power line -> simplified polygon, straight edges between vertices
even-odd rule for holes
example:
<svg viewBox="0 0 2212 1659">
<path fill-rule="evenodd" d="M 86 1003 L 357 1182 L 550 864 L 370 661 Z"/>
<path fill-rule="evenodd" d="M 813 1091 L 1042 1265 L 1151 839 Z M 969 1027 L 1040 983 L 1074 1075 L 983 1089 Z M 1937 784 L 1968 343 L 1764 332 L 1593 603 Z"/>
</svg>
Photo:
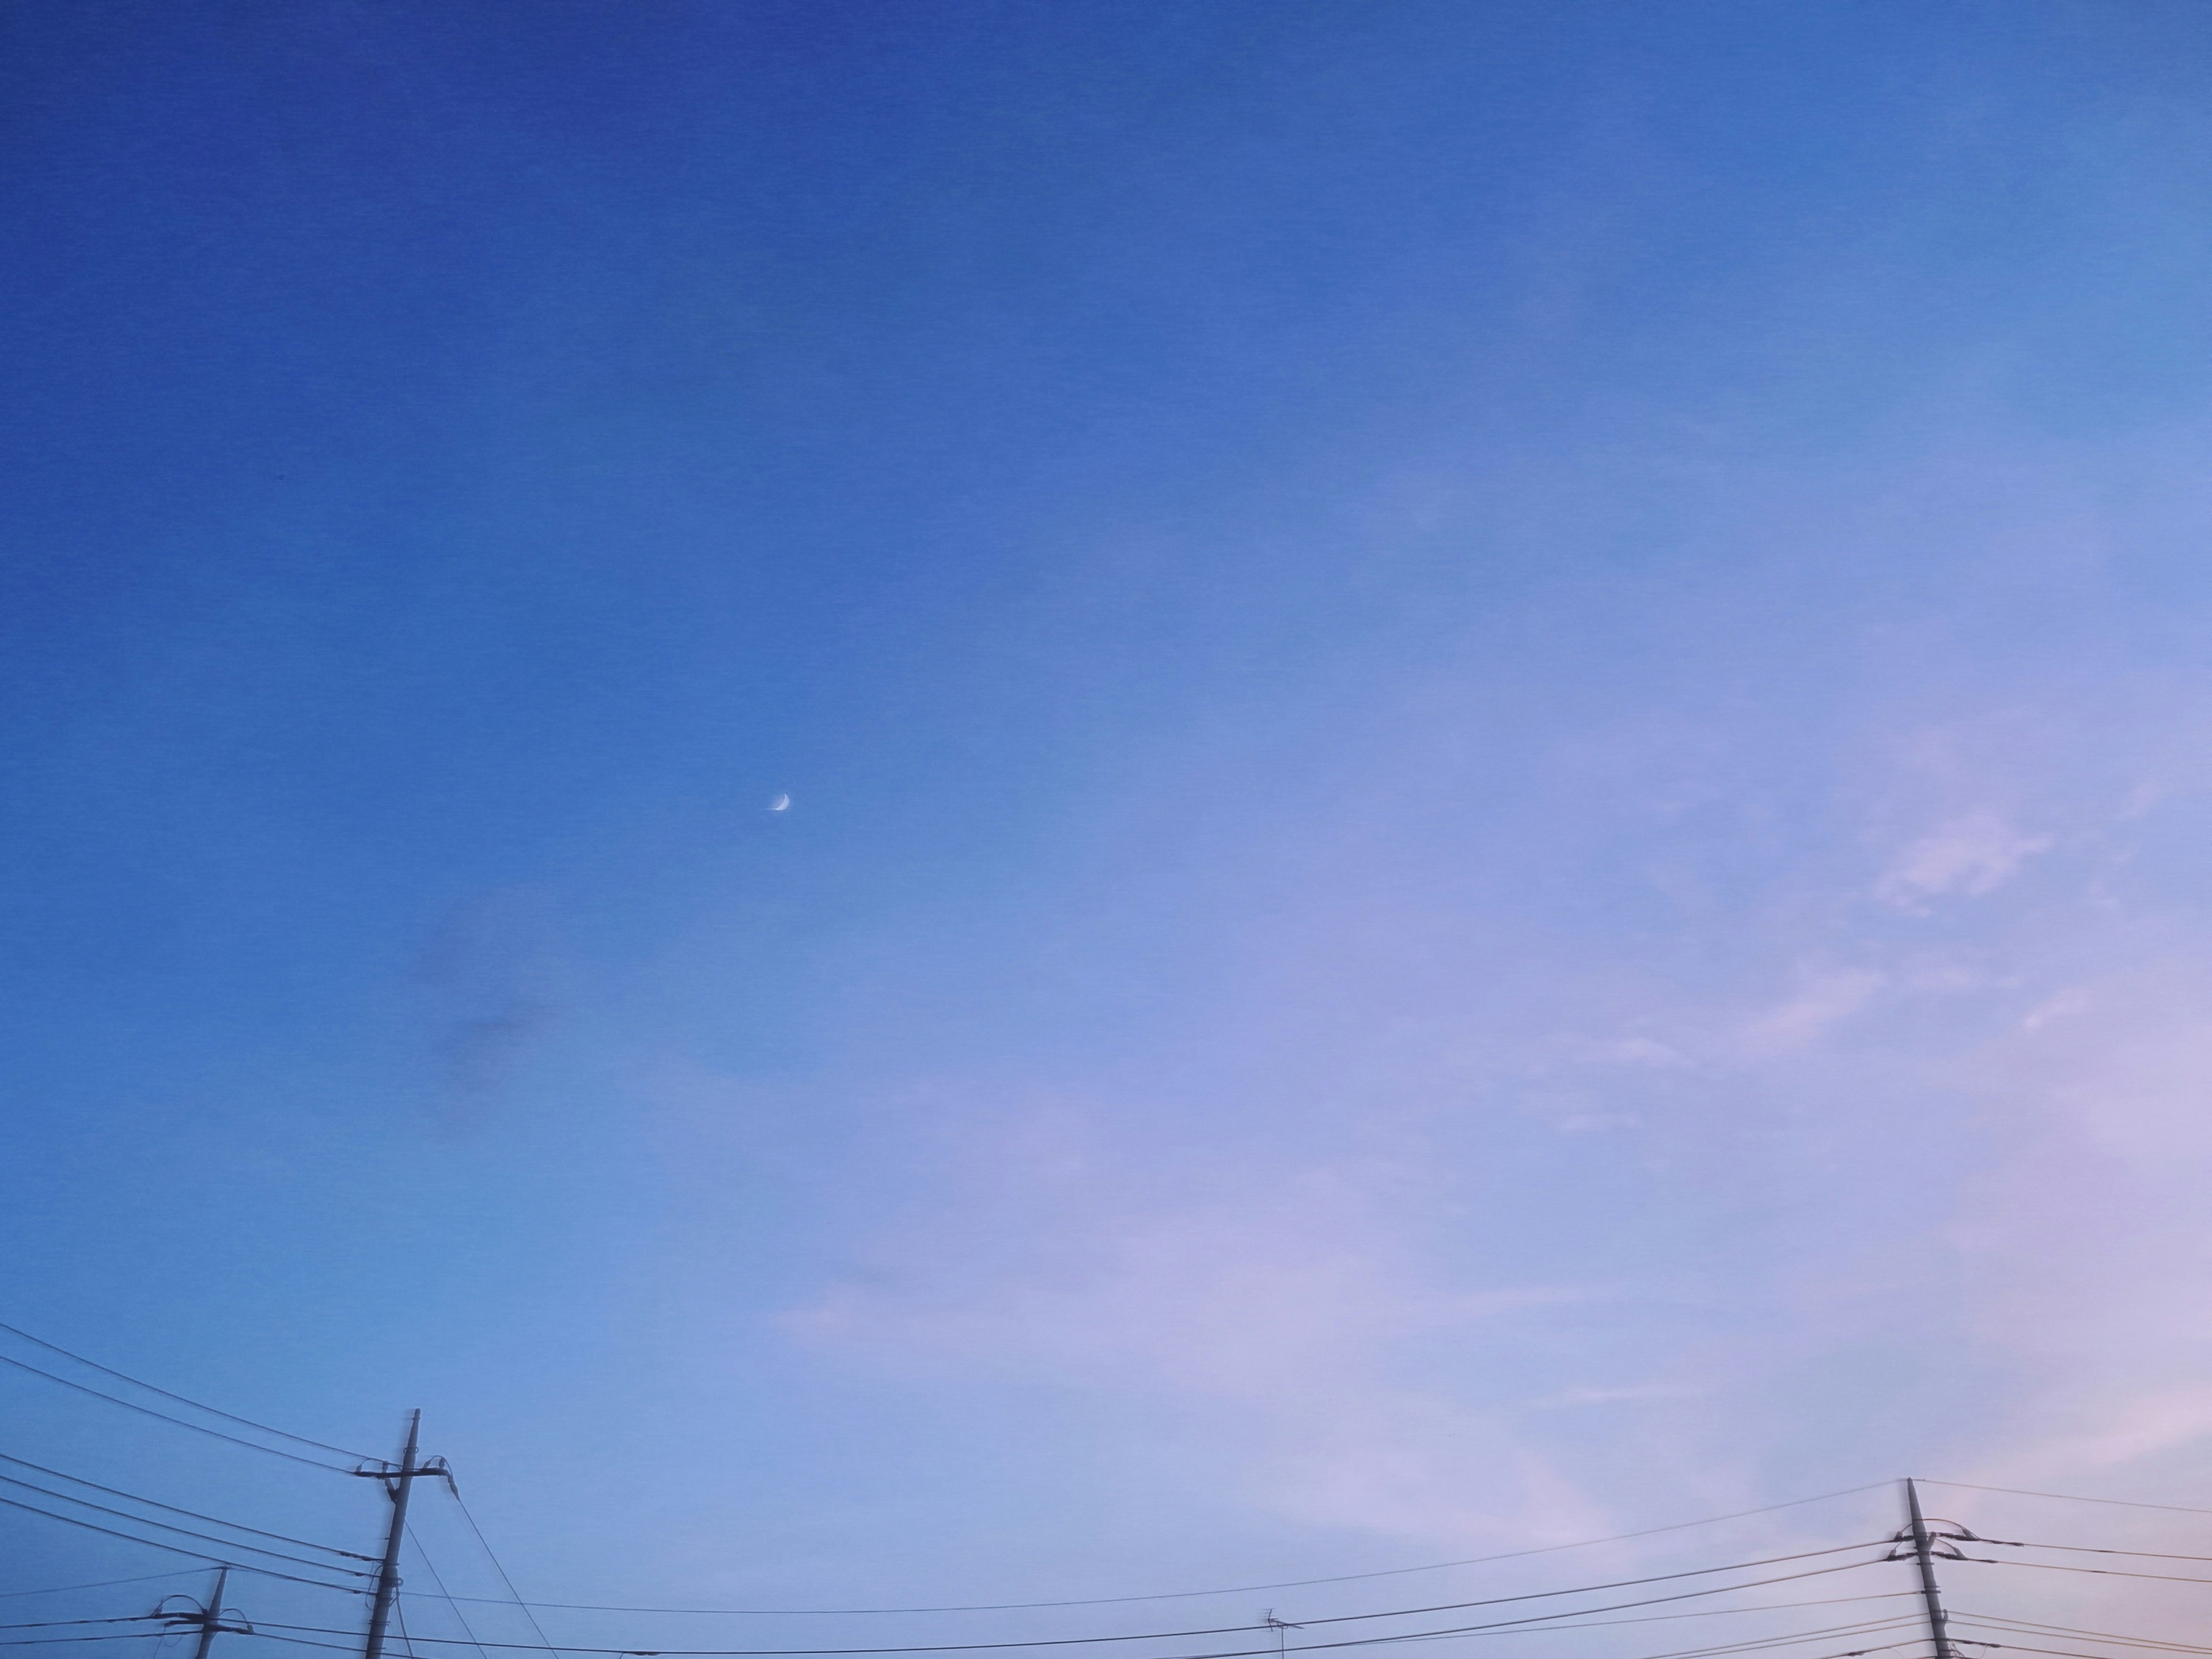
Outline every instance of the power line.
<svg viewBox="0 0 2212 1659">
<path fill-rule="evenodd" d="M 749 1650 L 645 1648 L 638 1645 L 604 1646 L 562 1645 L 562 1651 L 574 1654 L 645 1656 L 648 1659 L 840 1659 L 843 1656 L 973 1652 L 1121 1642 L 1176 1640 L 1185 1637 L 1237 1633 L 1253 1628 L 1249 1624 L 1211 1629 L 1108 1637 L 1046 1638 L 1025 1642 L 848 1648 Z M 1309 1652 L 1407 1642 L 1655 1605 L 1707 1595 L 1726 1594 L 1879 1564 L 1869 1559 L 1735 1584 L 1716 1586 L 1634 1601 L 1443 1629 L 1298 1644 L 1288 1650 Z M 1460 1607 L 1486 1607 L 1677 1579 L 1697 1573 L 1680 1573 L 1435 1607 L 1341 1616 L 1304 1621 L 1308 1625 L 1342 1623 L 1362 1619 L 1402 1617 Z M 427 1637 L 416 1639 L 447 1645 L 472 1645 L 507 1650 L 529 1650 L 537 1644 L 495 1642 L 478 1644 L 462 1638 Z M 1244 1659 L 1276 1651 L 1270 1647 L 1185 1656 L 1181 1659 Z M 344 1635 L 325 1627 L 276 1625 L 272 1628 Z M 1701 1572 L 1738 1571 L 1761 1562 L 1698 1570 Z M 1831 1550 L 1770 1559 L 1778 1562 L 1834 1553 Z"/>
<path fill-rule="evenodd" d="M 419 1538 L 410 1538 L 417 1555 L 429 1571 L 441 1594 L 467 1637 L 469 1644 L 475 1647 L 479 1659 L 488 1659 L 482 1644 L 477 1641 L 472 1627 L 447 1590 L 442 1577 Z"/>
<path fill-rule="evenodd" d="M 361 1453 L 282 1430 L 185 1397 L 88 1358 L 1 1321 L 1 1329 L 46 1350 L 137 1387 L 230 1421 L 303 1444 L 362 1461 L 372 1461 Z"/>
<path fill-rule="evenodd" d="M 0 1462 L 33 1469 L 64 1480 L 128 1499 L 137 1504 L 211 1522 L 234 1530 L 314 1548 L 359 1560 L 373 1561 L 375 1558 L 349 1550 L 261 1529 L 172 1505 L 39 1465 L 4 1453 L 0 1453 Z M 49 1493 L 60 1498 L 64 1494 Z M 83 1502 L 72 1498 L 67 1501 Z"/>
<path fill-rule="evenodd" d="M 2017 1626 L 2032 1632 L 2081 1636 L 2129 1644 L 2211 1654 L 2212 1647 L 2167 1639 L 2099 1632 L 2018 1619 L 2008 1615 L 1961 1613 L 1957 1616 L 1967 1621 L 1993 1628 Z"/>
<path fill-rule="evenodd" d="M 1644 1656 L 1641 1659 L 1708 1659 L 1709 1656 L 1746 1653 L 1802 1644 L 1838 1634 L 1875 1634 L 1914 1620 L 1910 1618 L 1865 1624 L 1830 1627 L 1808 1632 Z M 275 1635 L 264 1626 L 255 1632 L 267 1639 L 290 1642 L 299 1645 L 349 1652 L 356 1650 L 351 1644 L 317 1642 L 301 1637 Z M 1813 1659 L 1862 1659 L 1862 1656 L 1889 1651 L 1899 1647 L 1917 1645 L 1920 1638 L 1916 1638 L 1816 1656 Z M 656 1659 L 654 1650 L 630 1650 L 642 1659 Z M 1568 1631 L 1585 1628 L 1577 1625 L 1553 1628 Z M 347 1632 L 331 1631 L 322 1633 L 343 1635 Z"/>
<path fill-rule="evenodd" d="M 1867 1543 L 1854 1543 L 1816 1551 L 1636 1578 L 1447 1604 L 1437 1604 L 1310 1619 L 1302 1622 L 1307 1626 L 1408 1617 L 1635 1587 L 1722 1572 L 1731 1572 L 1869 1547 Z M 653 1650 L 663 1654 L 813 1656 L 971 1652 L 1180 1639 L 1236 1633 L 1252 1628 L 1248 1624 L 1127 1634 L 969 1644 L 796 1650 Z M 564 1644 L 564 1652 L 639 1652 L 636 1648 L 593 1649 Z M 1723 1593 L 1732 1586 L 1702 1593 Z M 524 1648 L 527 1644 L 497 1644 Z"/>
<path fill-rule="evenodd" d="M 366 1577 L 370 1575 L 327 1563 L 228 1540 L 137 1515 L 52 1490 L 17 1478 L 0 1474 L 0 1482 L 29 1490 L 47 1497 L 132 1521 L 138 1524 L 224 1545 L 227 1548 L 259 1554 L 325 1571 Z"/>
<path fill-rule="evenodd" d="M 1838 1634 L 1875 1634 L 1919 1622 L 1916 1615 L 1905 1615 L 1861 1621 L 1784 1635 L 1751 1638 L 1739 1641 L 1717 1644 L 1695 1650 L 1701 1654 L 1731 1654 L 1757 1652 L 1788 1647 Z M 1601 1620 L 1548 1626 L 1540 1629 L 1516 1631 L 1513 1634 L 1565 1634 L 1648 1620 Z M 1697 1615 L 1663 1615 L 1675 1617 Z"/>
<path fill-rule="evenodd" d="M 1800 1645 L 1833 1636 L 1879 1634 L 1913 1620 L 1905 1619 L 1822 1628 L 1818 1630 L 1676 1652 L 1661 1656 L 1650 1656 L 1649 1659 L 1708 1659 L 1711 1656 L 1746 1654 Z M 1853 1654 L 1886 1650 L 1877 1648 L 1852 1650 Z M 1909 1642 L 1887 1644 L 1887 1646 L 1909 1645 Z"/>
<path fill-rule="evenodd" d="M 0 1600 L 26 1596 L 63 1594 L 80 1590 L 157 1581 L 195 1573 L 198 1570 L 179 1570 L 172 1572 L 48 1589 L 0 1592 Z"/>
<path fill-rule="evenodd" d="M 2124 1570 L 2068 1566 L 2061 1565 L 2024 1560 L 1960 1556 L 1955 1559 L 1986 1565 L 2012 1565 L 2034 1571 L 2045 1571 L 2100 1576 L 2114 1576 L 2148 1580 L 2212 1584 L 2212 1578 L 2129 1571 Z"/>
<path fill-rule="evenodd" d="M 2124 1500 L 1979 1486 L 1966 1483 L 1927 1480 L 1926 1484 L 1989 1492 L 2032 1497 L 2064 1501 L 2163 1510 L 2198 1515 L 2212 1515 L 2212 1510 Z"/>
<path fill-rule="evenodd" d="M 2045 1542 L 1981 1539 L 1975 1541 L 1987 1545 L 2081 1553 L 2092 1553 L 2133 1558 L 2206 1563 L 2212 1563 L 2212 1557 L 2130 1550 L 2109 1547 L 2081 1547 Z"/>
<path fill-rule="evenodd" d="M 1411 1567 L 1217 1589 L 1128 1595 L 1009 1603 L 881 1607 L 745 1608 L 676 1607 L 534 1601 L 522 1604 L 538 1609 L 653 1613 L 741 1616 L 860 1616 L 1048 1609 L 1198 1598 L 1339 1583 L 1449 1570 L 1638 1540 L 1782 1510 L 1876 1490 L 1889 1483 L 1878 1482 L 1711 1517 L 1586 1540 Z M 459 1601 L 497 1601 L 501 1598 L 460 1596 Z"/>
<path fill-rule="evenodd" d="M 344 1468 L 238 1437 L 121 1398 L 7 1356 L 0 1355 L 0 1362 L 100 1400 L 173 1425 L 238 1445 L 324 1470 L 343 1474 L 351 1474 Z"/>
<path fill-rule="evenodd" d="M 163 1616 L 159 1614 L 140 1614 L 66 1620 L 33 1621 L 9 1624 L 0 1624 L 0 1631 L 134 1622 L 142 1622 Z"/>
<path fill-rule="evenodd" d="M 223 1558 L 152 1540 L 66 1515 L 50 1511 L 0 1494 L 0 1504 L 149 1547 L 186 1557 L 213 1565 L 234 1565 Z M 349 1594 L 364 1594 L 357 1587 L 337 1585 L 261 1567 L 238 1565 L 237 1570 L 266 1577 L 313 1585 L 318 1588 Z"/>
<path fill-rule="evenodd" d="M 477 1539 L 486 1558 L 491 1563 L 514 1601 L 550 1654 L 555 1651 L 530 1606 L 520 1598 L 512 1579 L 491 1547 L 486 1536 L 459 1492 L 457 1483 L 449 1479 L 446 1484 L 447 1489 Z M 458 1617 L 461 1616 L 454 1599 L 449 1594 L 447 1598 Z"/>
<path fill-rule="evenodd" d="M 0 1647 L 8 1647 L 100 1641 L 156 1638 L 170 1633 L 166 1632 L 148 1631 L 134 1632 L 115 1632 L 103 1635 L 10 1639 L 0 1642 Z"/>
<path fill-rule="evenodd" d="M 1299 1644 L 1290 1650 L 1302 1652 L 1337 1650 L 1510 1630 L 1523 1634 L 1528 1626 L 1549 1621 L 1586 1619 L 1589 1614 L 1668 1603 L 1706 1595 L 1725 1594 L 1878 1564 L 1878 1560 L 1867 1560 L 1737 1584 L 1715 1587 L 1626 1603 L 1567 1611 L 1443 1629 L 1326 1643 Z M 1199 1655 L 1180 1656 L 1178 1659 L 1254 1659 L 1266 1651 L 1257 1649 Z M 1553 1628 L 1583 1628 L 1586 1626 L 1554 1625 Z"/>
<path fill-rule="evenodd" d="M 1554 1629 L 1576 1630 L 1771 1612 L 1810 1607 L 1836 1606 L 1854 1602 L 1918 1595 L 1917 1589 L 1865 1596 L 1838 1598 L 1783 1604 L 1759 1604 L 1748 1607 L 1704 1608 L 1692 1612 L 1643 1615 L 1626 1620 L 1589 1620 L 1577 1624 L 1557 1626 Z M 1903 1622 L 1917 1622 L 1917 1615 L 1902 1615 Z M 1899 1621 L 1870 1620 L 1872 1624 Z"/>
<path fill-rule="evenodd" d="M 1707 1659 L 1708 1656 L 1743 1653 L 1802 1644 L 1835 1634 L 1875 1634 L 1915 1620 L 1907 1618 L 1863 1624 L 1829 1627 L 1808 1632 L 1644 1656 L 1641 1659 Z M 349 1653 L 358 1651 L 356 1644 L 318 1642 L 301 1636 L 275 1634 L 276 1629 L 293 1630 L 315 1627 L 270 1626 L 258 1626 L 253 1634 L 264 1639 Z M 1861 1656 L 1888 1651 L 1897 1647 L 1916 1645 L 1919 1638 L 1818 1656 L 1813 1659 L 1861 1659 Z M 642 1659 L 658 1659 L 658 1650 L 625 1650 Z M 1553 1628 L 1571 1632 L 1586 1626 L 1567 1626 Z M 320 1633 L 343 1636 L 349 1632 L 325 1630 Z"/>
</svg>

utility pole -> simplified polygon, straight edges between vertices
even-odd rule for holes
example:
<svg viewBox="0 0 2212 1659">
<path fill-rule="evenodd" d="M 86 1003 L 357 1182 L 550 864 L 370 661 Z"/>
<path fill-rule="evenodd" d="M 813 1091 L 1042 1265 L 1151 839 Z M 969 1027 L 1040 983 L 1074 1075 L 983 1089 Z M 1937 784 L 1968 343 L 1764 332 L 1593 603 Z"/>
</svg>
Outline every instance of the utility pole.
<svg viewBox="0 0 2212 1659">
<path fill-rule="evenodd" d="M 193 1659 L 208 1659 L 214 1638 L 219 1626 L 222 1605 L 227 1586 L 228 1564 L 220 1566 L 214 1590 L 200 1620 L 200 1634 Z"/>
<path fill-rule="evenodd" d="M 227 1588 L 228 1564 L 220 1565 L 213 1591 L 209 1600 L 195 1612 L 163 1613 L 167 1599 L 182 1600 L 191 1604 L 191 1597 L 181 1595 L 165 1599 L 158 1608 L 156 1615 L 174 1625 L 196 1625 L 200 1631 L 193 1659 L 208 1659 L 216 1632 L 253 1634 L 252 1625 L 241 1618 L 234 1623 L 224 1623 L 223 1601 Z"/>
<path fill-rule="evenodd" d="M 1939 1552 L 1949 1559 L 1965 1559 L 1948 1540 L 1972 1538 L 1963 1528 L 1950 1532 L 1932 1533 L 1923 1517 L 1914 1480 L 1909 1478 L 1903 1481 L 1910 1524 L 1894 1535 L 1894 1543 L 1911 1546 L 1911 1557 L 1917 1563 L 1934 1659 L 1957 1659 L 1956 1652 L 1947 1633 L 1947 1617 L 1941 1601 L 1934 1563 Z M 1906 1559 L 1902 1553 L 1893 1553 L 1888 1559 Z"/>
<path fill-rule="evenodd" d="M 410 1412 L 402 1459 L 396 1469 L 390 1467 L 356 1469 L 355 1474 L 381 1480 L 393 1505 L 386 1546 L 376 1584 L 364 1659 L 382 1659 L 385 1636 L 399 1582 L 398 1563 L 412 1480 L 421 1474 L 434 1472 L 422 1468 L 417 1464 L 420 1409 Z M 206 1659 L 204 1651 L 197 1659 Z"/>
</svg>

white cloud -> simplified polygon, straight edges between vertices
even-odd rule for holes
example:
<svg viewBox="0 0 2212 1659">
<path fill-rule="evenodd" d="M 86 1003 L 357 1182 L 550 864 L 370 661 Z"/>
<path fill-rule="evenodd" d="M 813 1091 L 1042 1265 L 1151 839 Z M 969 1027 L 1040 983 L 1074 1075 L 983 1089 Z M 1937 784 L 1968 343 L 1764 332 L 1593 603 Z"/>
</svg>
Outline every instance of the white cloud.
<svg viewBox="0 0 2212 1659">
<path fill-rule="evenodd" d="M 1875 891 L 1882 901 L 1903 908 L 1917 908 L 1930 898 L 1953 894 L 1977 896 L 1990 891 L 2013 878 L 2031 857 L 2050 848 L 2050 837 L 2025 834 L 1993 812 L 1982 811 L 1954 818 L 1907 847 L 1877 882 Z"/>
<path fill-rule="evenodd" d="M 1807 972 L 1798 992 L 1777 1006 L 1749 1021 L 1742 1029 L 1740 1043 L 1746 1053 L 1755 1059 L 1771 1057 L 1810 1045 L 1866 1007 L 1888 982 L 1885 973 L 1867 968 L 1841 968 Z"/>
</svg>

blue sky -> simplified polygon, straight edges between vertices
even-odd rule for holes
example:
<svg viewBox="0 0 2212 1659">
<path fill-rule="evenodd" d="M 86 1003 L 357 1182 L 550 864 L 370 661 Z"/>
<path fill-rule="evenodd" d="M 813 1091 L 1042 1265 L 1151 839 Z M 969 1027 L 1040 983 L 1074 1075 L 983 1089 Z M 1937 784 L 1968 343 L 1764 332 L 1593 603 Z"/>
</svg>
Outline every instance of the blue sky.
<svg viewBox="0 0 2212 1659">
<path fill-rule="evenodd" d="M 373 1451 L 416 1405 L 526 1590 L 570 1599 L 773 1605 L 1032 1599 L 1364 1571 L 1589 1536 L 1919 1473 L 2183 1503 L 2212 1491 L 2205 1283 L 2212 565 L 2207 565 L 2212 21 L 2192 4 L 1106 4 L 12 7 L 4 13 L 4 846 L 5 1318 L 173 1389 Z M 305 1488 L 0 1377 L 17 1443 L 168 1500 L 371 1538 L 374 1499 Z M 172 1564 L 27 1522 L 6 1534 L 27 1588 Z"/>
</svg>

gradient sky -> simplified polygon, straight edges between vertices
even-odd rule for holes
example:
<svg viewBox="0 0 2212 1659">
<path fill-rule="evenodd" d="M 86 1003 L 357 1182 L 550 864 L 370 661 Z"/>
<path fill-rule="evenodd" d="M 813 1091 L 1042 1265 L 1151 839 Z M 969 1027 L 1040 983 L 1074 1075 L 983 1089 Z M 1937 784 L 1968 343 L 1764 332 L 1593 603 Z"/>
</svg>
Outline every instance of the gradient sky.
<svg viewBox="0 0 2212 1659">
<path fill-rule="evenodd" d="M 1400 1566 L 1674 1522 L 1911 1474 L 2212 1507 L 2212 12 L 2200 3 L 1334 3 L 102 4 L 0 9 L 3 495 L 0 1317 L 167 1387 L 342 1444 L 386 1453 L 413 1406 L 525 1590 L 550 1598 L 793 1606 L 1103 1595 Z M 0 1376 L 10 1446 L 140 1492 L 370 1548 L 374 1494 L 173 1436 L 21 1376 Z M 11 1516 L 3 1573 L 25 1589 L 179 1564 Z M 2212 1521 L 2109 1513 L 2059 1536 L 2212 1540 Z M 1747 1552 L 1857 1525 L 1816 1510 L 1730 1534 Z"/>
</svg>

